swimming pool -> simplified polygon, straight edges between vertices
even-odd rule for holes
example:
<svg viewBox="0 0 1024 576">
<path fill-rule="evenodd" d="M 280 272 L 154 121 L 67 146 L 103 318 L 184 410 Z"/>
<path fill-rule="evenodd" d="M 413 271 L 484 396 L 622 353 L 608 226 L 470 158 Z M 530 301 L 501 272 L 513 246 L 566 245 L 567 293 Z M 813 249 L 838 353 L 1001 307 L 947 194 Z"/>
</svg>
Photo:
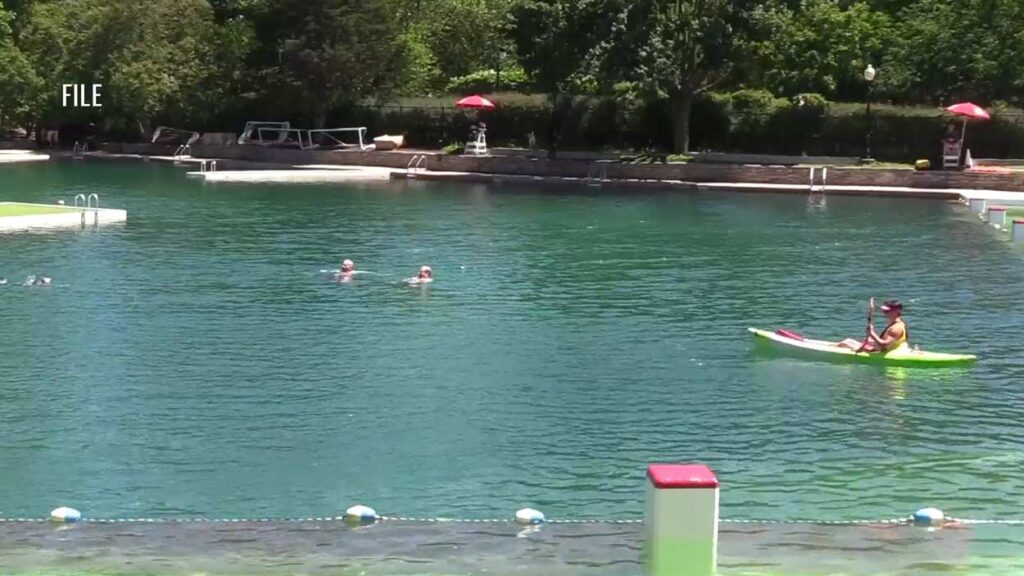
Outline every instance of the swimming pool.
<svg viewBox="0 0 1024 576">
<path fill-rule="evenodd" d="M 54 278 L 54 288 L 0 287 L 5 320 L 0 413 L 0 516 L 41 516 L 57 505 L 70 504 L 95 517 L 227 517 L 332 515 L 359 501 L 387 514 L 471 518 L 507 517 L 525 505 L 554 517 L 637 518 L 641 513 L 644 464 L 656 460 L 707 462 L 721 478 L 723 518 L 889 519 L 932 504 L 957 517 L 1024 518 L 1019 496 L 1024 490 L 1020 337 L 1024 331 L 1022 253 L 981 228 L 962 208 L 939 201 L 834 197 L 823 202 L 798 195 L 654 193 L 409 183 L 334 186 L 202 185 L 172 166 L 90 161 L 3 168 L 2 200 L 46 203 L 96 191 L 106 206 L 128 209 L 132 220 L 120 227 L 1 236 L 0 275 L 16 280 L 41 272 Z M 939 371 L 822 364 L 757 354 L 745 328 L 785 326 L 821 337 L 855 336 L 862 331 L 864 302 L 871 294 L 905 301 L 913 340 L 929 349 L 976 352 L 982 359 L 972 368 Z M 346 256 L 368 273 L 340 286 L 319 270 L 336 268 Z M 436 271 L 433 287 L 411 289 L 400 282 L 426 262 Z"/>
</svg>

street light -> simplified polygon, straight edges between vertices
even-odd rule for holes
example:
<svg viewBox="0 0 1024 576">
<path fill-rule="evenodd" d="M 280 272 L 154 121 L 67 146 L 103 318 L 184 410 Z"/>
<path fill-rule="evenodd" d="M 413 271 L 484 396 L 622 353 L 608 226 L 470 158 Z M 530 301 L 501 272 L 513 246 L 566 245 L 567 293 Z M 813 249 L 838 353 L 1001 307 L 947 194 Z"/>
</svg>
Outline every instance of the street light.
<svg viewBox="0 0 1024 576">
<path fill-rule="evenodd" d="M 862 73 L 867 85 L 866 114 L 867 124 L 866 147 L 866 156 L 863 160 L 867 163 L 873 162 L 871 148 L 872 125 L 871 112 L 871 97 L 872 85 L 876 75 L 876 69 L 869 63 Z"/>
</svg>

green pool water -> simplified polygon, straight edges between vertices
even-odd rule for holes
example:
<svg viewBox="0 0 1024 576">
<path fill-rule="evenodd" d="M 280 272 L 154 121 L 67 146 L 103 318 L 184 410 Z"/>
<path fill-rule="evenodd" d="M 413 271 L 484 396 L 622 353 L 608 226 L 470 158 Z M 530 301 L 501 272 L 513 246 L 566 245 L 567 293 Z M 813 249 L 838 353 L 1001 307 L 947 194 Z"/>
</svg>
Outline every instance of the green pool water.
<svg viewBox="0 0 1024 576">
<path fill-rule="evenodd" d="M 50 202 L 96 192 L 104 206 L 128 209 L 133 219 L 123 227 L 0 236 L 0 275 L 13 281 L 0 289 L 4 324 L 0 355 L 0 517 L 44 516 L 57 505 L 73 505 L 94 518 L 281 517 L 333 515 L 358 502 L 390 515 L 503 518 L 528 505 L 556 518 L 639 518 L 646 462 L 699 461 L 714 467 L 722 483 L 723 518 L 891 519 L 930 504 L 961 518 L 1024 518 L 1023 358 L 1018 348 L 1024 328 L 1022 252 L 982 226 L 962 207 L 938 201 L 788 195 L 675 193 L 414 183 L 332 186 L 202 185 L 174 166 L 90 161 L 1 167 L 0 201 Z M 863 330 L 865 300 L 870 295 L 903 299 L 913 342 L 934 350 L 977 353 L 977 366 L 946 370 L 837 365 L 759 353 L 746 327 L 787 327 L 817 338 L 858 336 Z M 864 554 L 899 554 L 900 540 L 853 555 L 843 549 L 843 532 L 829 533 L 829 541 L 804 572 L 800 560 L 817 540 L 765 547 L 791 555 L 767 560 L 745 534 L 722 539 L 726 573 L 856 573 Z M 992 527 L 991 546 L 970 548 L 965 557 L 1009 568 L 1024 528 Z M 604 559 L 590 572 L 638 574 L 639 534 L 606 555 L 596 542 L 584 553 Z M 336 268 L 346 256 L 367 272 L 341 285 L 319 270 Z M 421 264 L 432 264 L 437 282 L 424 289 L 403 285 Z M 52 276 L 53 287 L 16 287 L 30 273 Z M 96 564 L 98 552 L 67 570 L 132 570 Z M 939 560 L 918 570 L 942 573 L 962 560 Z M 19 569 L 63 567 L 32 555 Z"/>
</svg>

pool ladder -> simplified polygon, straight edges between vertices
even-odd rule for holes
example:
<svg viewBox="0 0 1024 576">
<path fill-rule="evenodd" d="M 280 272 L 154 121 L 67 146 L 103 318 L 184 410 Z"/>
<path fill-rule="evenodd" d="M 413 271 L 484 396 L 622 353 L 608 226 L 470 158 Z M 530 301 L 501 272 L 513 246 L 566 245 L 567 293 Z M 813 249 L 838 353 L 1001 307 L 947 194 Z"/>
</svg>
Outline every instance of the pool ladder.
<svg viewBox="0 0 1024 576">
<path fill-rule="evenodd" d="M 204 159 L 200 161 L 200 173 L 213 172 L 217 171 L 217 160 L 208 160 Z"/>
<path fill-rule="evenodd" d="M 184 158 L 190 158 L 192 150 L 189 144 L 183 144 L 178 147 L 173 154 L 173 158 L 176 160 Z"/>
<path fill-rule="evenodd" d="M 80 143 L 77 141 L 75 141 L 72 152 L 72 159 L 83 159 L 86 152 L 88 152 L 88 148 L 87 143 Z"/>
<path fill-rule="evenodd" d="M 823 194 L 826 192 L 827 178 L 827 167 L 822 167 L 820 172 L 821 180 L 820 186 L 815 183 L 816 167 L 811 167 L 809 176 L 810 180 L 809 189 L 809 193 L 813 194 L 816 192 Z"/>
<path fill-rule="evenodd" d="M 591 187 L 601 187 L 607 179 L 607 163 L 599 161 L 597 162 L 591 162 L 588 166 L 588 171 L 586 179 L 587 185 Z"/>
<path fill-rule="evenodd" d="M 97 193 L 92 193 L 87 196 L 80 193 L 74 197 L 74 208 L 82 208 L 81 215 L 81 224 L 84 228 L 87 224 L 87 214 L 91 212 L 93 215 L 93 226 L 98 225 L 99 207 L 99 197 Z"/>
<path fill-rule="evenodd" d="M 411 179 L 415 179 L 418 173 L 426 169 L 424 165 L 427 159 L 427 155 L 423 155 L 417 154 L 412 157 L 407 164 L 406 171 L 406 178 Z"/>
</svg>

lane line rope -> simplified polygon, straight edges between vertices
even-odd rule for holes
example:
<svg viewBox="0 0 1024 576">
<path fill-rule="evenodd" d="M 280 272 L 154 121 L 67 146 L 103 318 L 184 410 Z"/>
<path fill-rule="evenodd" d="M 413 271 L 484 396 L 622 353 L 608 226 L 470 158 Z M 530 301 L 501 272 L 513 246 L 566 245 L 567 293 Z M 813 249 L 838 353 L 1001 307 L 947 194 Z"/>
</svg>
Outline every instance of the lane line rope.
<svg viewBox="0 0 1024 576">
<path fill-rule="evenodd" d="M 100 524 L 145 523 L 268 523 L 274 522 L 287 523 L 343 522 L 347 520 L 344 516 L 261 518 L 108 518 L 83 518 L 78 522 Z M 896 518 L 878 519 L 829 520 L 815 519 L 761 519 L 723 518 L 719 520 L 721 524 L 790 525 L 837 525 L 835 526 L 914 524 L 913 516 Z M 488 518 L 474 519 L 435 517 L 391 516 L 381 515 L 375 521 L 384 522 L 432 523 L 471 523 L 516 524 L 513 518 Z M 541 524 L 643 524 L 643 519 L 574 519 L 545 519 Z M 968 525 L 993 525 L 1024 526 L 1024 519 L 978 519 L 946 517 L 945 521 Z M 40 523 L 51 522 L 50 518 L 10 518 L 0 517 L 0 523 Z"/>
</svg>

